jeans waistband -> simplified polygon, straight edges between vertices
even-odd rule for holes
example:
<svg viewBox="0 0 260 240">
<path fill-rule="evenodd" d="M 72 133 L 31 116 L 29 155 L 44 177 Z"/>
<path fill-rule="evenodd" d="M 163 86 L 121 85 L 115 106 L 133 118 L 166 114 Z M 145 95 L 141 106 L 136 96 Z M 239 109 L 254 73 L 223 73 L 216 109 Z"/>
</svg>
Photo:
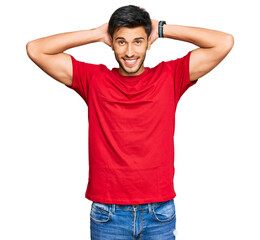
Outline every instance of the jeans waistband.
<svg viewBox="0 0 260 240">
<path fill-rule="evenodd" d="M 166 203 L 172 201 L 174 201 L 174 199 L 170 199 L 172 200 L 169 200 L 161 202 L 150 203 L 142 204 L 125 205 L 117 204 L 109 204 L 96 202 L 92 202 L 92 205 L 99 207 L 107 211 L 112 211 L 114 213 L 116 208 L 120 209 L 129 210 L 133 211 L 133 210 L 137 211 L 138 210 L 147 209 L 148 207 L 150 213 L 151 211 L 151 209 L 155 206 Z"/>
</svg>

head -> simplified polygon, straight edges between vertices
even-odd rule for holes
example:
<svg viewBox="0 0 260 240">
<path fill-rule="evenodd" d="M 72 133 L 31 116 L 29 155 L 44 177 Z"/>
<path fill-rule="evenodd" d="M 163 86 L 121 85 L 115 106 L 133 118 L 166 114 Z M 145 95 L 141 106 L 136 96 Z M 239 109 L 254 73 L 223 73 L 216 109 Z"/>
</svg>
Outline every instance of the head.
<svg viewBox="0 0 260 240">
<path fill-rule="evenodd" d="M 122 75 L 127 76 L 135 76 L 141 74 L 144 70 L 144 62 L 146 54 L 146 51 L 150 49 L 151 45 L 150 36 L 152 29 L 152 25 L 150 17 L 148 12 L 144 9 L 137 6 L 131 5 L 118 8 L 111 16 L 108 27 L 108 31 L 111 37 L 112 41 L 112 50 L 114 51 L 115 57 L 119 65 L 119 71 Z"/>
</svg>

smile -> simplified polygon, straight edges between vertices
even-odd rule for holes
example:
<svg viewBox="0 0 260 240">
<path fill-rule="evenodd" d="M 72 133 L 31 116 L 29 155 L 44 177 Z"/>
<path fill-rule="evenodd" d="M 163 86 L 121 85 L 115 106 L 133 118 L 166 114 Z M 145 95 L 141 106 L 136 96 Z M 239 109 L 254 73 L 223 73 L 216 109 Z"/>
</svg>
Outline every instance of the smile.
<svg viewBox="0 0 260 240">
<path fill-rule="evenodd" d="M 138 59 L 126 60 L 124 59 L 125 64 L 128 66 L 133 66 L 137 63 Z"/>
</svg>

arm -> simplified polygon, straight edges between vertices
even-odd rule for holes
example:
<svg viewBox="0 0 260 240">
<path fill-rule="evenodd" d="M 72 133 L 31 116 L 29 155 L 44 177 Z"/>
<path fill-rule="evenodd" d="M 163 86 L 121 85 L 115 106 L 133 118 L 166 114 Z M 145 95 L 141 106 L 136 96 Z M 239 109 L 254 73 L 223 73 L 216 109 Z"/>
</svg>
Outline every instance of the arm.
<svg viewBox="0 0 260 240">
<path fill-rule="evenodd" d="M 28 42 L 26 46 L 27 53 L 31 60 L 37 65 L 45 72 L 56 80 L 69 86 L 72 86 L 72 63 L 70 55 L 62 52 L 68 49 L 90 43 L 102 41 L 111 47 L 111 40 L 107 32 L 107 22 L 99 27 L 94 29 L 63 33 L 58 34 L 38 39 Z"/>
<path fill-rule="evenodd" d="M 234 43 L 234 39 L 232 35 L 222 32 L 203 28 L 182 26 L 178 25 L 169 25 L 165 24 L 163 27 L 163 33 L 164 37 L 193 43 L 200 48 L 193 50 L 190 56 L 190 80 L 193 81 L 203 76 L 209 72 L 219 64 L 226 56 L 232 48 Z M 152 36 L 158 35 L 158 21 L 153 20 L 153 29 L 157 32 Z M 154 36 L 152 42 L 156 40 Z"/>
</svg>

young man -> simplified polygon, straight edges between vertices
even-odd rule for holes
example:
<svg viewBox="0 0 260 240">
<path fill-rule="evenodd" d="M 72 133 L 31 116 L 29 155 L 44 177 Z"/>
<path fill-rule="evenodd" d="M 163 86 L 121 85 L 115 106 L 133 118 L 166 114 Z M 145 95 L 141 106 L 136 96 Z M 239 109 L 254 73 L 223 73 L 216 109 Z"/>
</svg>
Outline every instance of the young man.
<svg viewBox="0 0 260 240">
<path fill-rule="evenodd" d="M 178 102 L 183 93 L 199 79 L 219 64 L 232 49 L 234 40 L 232 35 L 223 32 L 200 28 L 166 24 L 164 21 L 151 20 L 149 14 L 142 8 L 130 5 L 117 9 L 112 15 L 108 23 L 94 29 L 59 34 L 31 41 L 26 46 L 29 57 L 44 71 L 52 77 L 78 93 L 85 101 L 88 107 L 89 125 L 89 179 L 86 196 L 92 203 L 90 216 L 91 232 L 91 238 L 96 240 L 121 239 L 157 239 L 166 240 L 175 239 L 175 231 L 176 220 L 174 200 L 175 194 L 173 183 L 174 173 L 174 141 L 173 143 L 175 113 Z M 144 67 L 146 52 L 159 37 L 164 37 L 193 43 L 199 47 L 178 59 L 160 63 L 152 68 Z M 110 46 L 120 67 L 109 70 L 104 64 L 92 64 L 79 61 L 63 51 L 78 46 L 101 41 Z"/>
</svg>

